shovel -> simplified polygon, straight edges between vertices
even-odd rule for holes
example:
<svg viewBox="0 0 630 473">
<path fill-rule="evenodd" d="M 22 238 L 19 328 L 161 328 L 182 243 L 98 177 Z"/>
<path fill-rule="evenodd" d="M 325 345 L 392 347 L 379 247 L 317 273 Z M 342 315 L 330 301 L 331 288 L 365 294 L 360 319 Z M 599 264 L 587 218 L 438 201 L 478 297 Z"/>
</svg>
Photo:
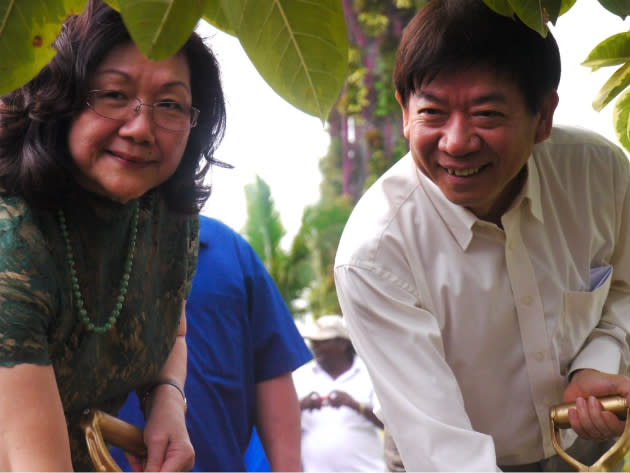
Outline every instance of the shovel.
<svg viewBox="0 0 630 473">
<path fill-rule="evenodd" d="M 143 432 L 140 428 L 99 410 L 87 409 L 82 414 L 80 424 L 85 434 L 90 457 L 96 470 L 102 472 L 120 472 L 121 470 L 110 454 L 108 444 L 116 446 L 129 453 L 139 458 L 146 457 L 147 453 L 143 438 Z"/>
<path fill-rule="evenodd" d="M 625 427 L 621 436 L 609 450 L 605 453 L 593 465 L 588 466 L 576 460 L 565 452 L 560 443 L 558 437 L 559 429 L 566 429 L 571 427 L 569 421 L 568 413 L 570 409 L 576 408 L 575 403 L 565 403 L 554 406 L 550 410 L 550 417 L 551 437 L 552 443 L 558 455 L 576 470 L 581 472 L 592 471 L 610 471 L 622 461 L 625 455 L 630 449 L 630 410 L 625 397 L 619 396 L 610 396 L 606 397 L 598 398 L 604 410 L 615 413 L 619 418 L 626 421 Z"/>
</svg>

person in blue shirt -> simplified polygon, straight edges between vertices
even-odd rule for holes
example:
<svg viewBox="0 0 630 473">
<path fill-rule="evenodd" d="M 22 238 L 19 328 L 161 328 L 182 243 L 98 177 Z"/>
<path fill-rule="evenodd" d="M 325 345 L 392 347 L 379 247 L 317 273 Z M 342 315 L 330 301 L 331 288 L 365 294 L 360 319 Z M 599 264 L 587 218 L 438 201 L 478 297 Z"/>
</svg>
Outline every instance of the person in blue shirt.
<svg viewBox="0 0 630 473">
<path fill-rule="evenodd" d="M 255 462 L 258 468 L 270 467 L 274 471 L 300 471 L 300 409 L 292 379 L 291 372 L 313 358 L 275 284 L 249 243 L 236 232 L 217 220 L 201 216 L 199 256 L 197 270 L 186 306 L 188 355 L 188 371 L 185 389 L 188 405 L 186 420 L 191 440 L 195 449 L 195 465 L 192 471 L 245 471 Z M 118 414 L 121 419 L 142 427 L 145 422 L 136 397 L 133 393 Z M 245 455 L 254 425 L 268 460 L 267 466 L 259 453 L 245 462 Z M 128 463 L 120 450 L 113 448 L 112 455 L 122 469 L 128 468 Z"/>
</svg>

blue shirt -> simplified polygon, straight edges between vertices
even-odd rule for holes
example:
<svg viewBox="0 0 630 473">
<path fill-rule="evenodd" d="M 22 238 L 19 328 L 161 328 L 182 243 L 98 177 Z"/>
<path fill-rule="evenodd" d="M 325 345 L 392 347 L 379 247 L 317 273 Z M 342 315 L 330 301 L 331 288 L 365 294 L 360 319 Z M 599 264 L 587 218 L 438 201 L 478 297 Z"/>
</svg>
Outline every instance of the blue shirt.
<svg viewBox="0 0 630 473">
<path fill-rule="evenodd" d="M 291 315 L 278 290 L 259 258 L 244 238 L 221 222 L 201 215 L 199 255 L 197 270 L 186 306 L 187 322 L 188 369 L 185 389 L 188 402 L 187 424 L 196 455 L 194 471 L 247 471 L 244 457 L 255 420 L 255 384 L 292 371 L 310 360 L 312 356 L 297 329 Z M 140 426 L 145 424 L 133 392 L 119 414 L 120 418 Z M 122 468 L 128 466 L 121 452 L 115 449 L 114 458 Z"/>
</svg>

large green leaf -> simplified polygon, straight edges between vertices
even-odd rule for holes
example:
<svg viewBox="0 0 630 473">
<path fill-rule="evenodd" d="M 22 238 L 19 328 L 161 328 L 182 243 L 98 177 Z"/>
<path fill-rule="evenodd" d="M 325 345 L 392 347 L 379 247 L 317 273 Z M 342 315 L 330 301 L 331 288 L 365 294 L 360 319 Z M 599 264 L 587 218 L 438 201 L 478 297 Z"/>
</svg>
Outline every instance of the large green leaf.
<svg viewBox="0 0 630 473">
<path fill-rule="evenodd" d="M 543 0 L 543 9 L 548 21 L 555 25 L 558 17 L 564 6 L 562 0 Z"/>
<path fill-rule="evenodd" d="M 589 53 L 587 57 L 582 63 L 582 66 L 591 67 L 592 72 L 602 67 L 621 64 L 630 61 L 630 31 L 616 34 L 602 41 Z"/>
<path fill-rule="evenodd" d="M 176 53 L 184 44 L 194 29 L 202 14 L 203 0 L 118 0 L 122 17 L 134 41 L 145 56 L 152 60 L 166 59 Z"/>
<path fill-rule="evenodd" d="M 522 22 L 543 36 L 547 36 L 547 27 L 545 21 L 543 9 L 540 0 L 536 1 L 508 0 L 508 2 Z"/>
<path fill-rule="evenodd" d="M 613 124 L 616 135 L 623 147 L 630 152 L 630 89 L 626 89 L 620 96 L 616 102 L 613 111 Z"/>
<path fill-rule="evenodd" d="M 626 0 L 599 0 L 599 3 L 605 8 L 611 12 L 624 19 L 630 14 L 630 1 Z"/>
<path fill-rule="evenodd" d="M 514 11 L 507 0 L 483 0 L 486 5 L 492 10 L 501 15 L 509 17 L 514 17 Z"/>
<path fill-rule="evenodd" d="M 345 80 L 348 66 L 347 52 L 348 46 L 347 32 L 341 0 L 221 0 L 224 12 L 248 56 L 265 81 L 283 98 L 301 110 L 325 120 L 337 98 Z"/>
<path fill-rule="evenodd" d="M 546 24 L 548 20 L 555 25 L 558 17 L 566 12 L 575 4 L 576 0 L 539 0 L 535 1 L 529 0 L 483 0 L 488 7 L 499 14 L 510 17 L 518 16 L 522 22 L 526 24 L 543 36 L 546 36 L 548 30 Z"/>
<path fill-rule="evenodd" d="M 606 105 L 624 89 L 630 86 L 630 62 L 627 62 L 618 69 L 601 88 L 592 104 L 593 108 L 597 111 L 601 111 Z"/>
<path fill-rule="evenodd" d="M 562 0 L 560 10 L 558 14 L 559 16 L 562 15 L 568 11 L 576 2 L 576 0 Z"/>
<path fill-rule="evenodd" d="M 227 17 L 223 11 L 221 3 L 221 0 L 206 0 L 202 14 L 204 20 L 226 33 L 234 36 L 235 33 Z"/>
<path fill-rule="evenodd" d="M 5 94 L 23 85 L 36 75 L 50 60 L 54 56 L 55 52 L 51 45 L 60 31 L 62 21 L 69 15 L 81 12 L 85 6 L 87 0 L 0 0 L 0 94 Z"/>
</svg>

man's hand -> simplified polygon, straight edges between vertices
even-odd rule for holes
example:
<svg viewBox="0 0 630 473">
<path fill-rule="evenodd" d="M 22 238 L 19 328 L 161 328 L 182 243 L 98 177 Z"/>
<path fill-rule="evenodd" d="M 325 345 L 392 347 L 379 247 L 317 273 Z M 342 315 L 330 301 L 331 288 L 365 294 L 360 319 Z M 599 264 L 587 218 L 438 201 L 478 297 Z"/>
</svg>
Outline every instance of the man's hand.
<svg viewBox="0 0 630 473">
<path fill-rule="evenodd" d="M 352 409 L 359 411 L 359 403 L 346 392 L 337 390 L 333 390 L 328 396 L 328 399 L 331 406 L 335 408 L 338 408 L 344 405 Z"/>
<path fill-rule="evenodd" d="M 624 376 L 608 374 L 590 369 L 584 369 L 575 373 L 571 381 L 565 390 L 563 397 L 563 402 L 576 402 L 576 409 L 571 409 L 568 414 L 571 427 L 579 436 L 588 440 L 600 440 L 613 438 L 619 436 L 624 430 L 625 422 L 621 420 L 614 414 L 603 410 L 596 397 L 615 395 L 625 396 L 630 406 L 630 379 Z"/>
<path fill-rule="evenodd" d="M 322 405 L 322 399 L 317 392 L 311 392 L 300 400 L 300 410 L 307 410 L 311 411 L 315 409 L 321 409 Z"/>
</svg>

